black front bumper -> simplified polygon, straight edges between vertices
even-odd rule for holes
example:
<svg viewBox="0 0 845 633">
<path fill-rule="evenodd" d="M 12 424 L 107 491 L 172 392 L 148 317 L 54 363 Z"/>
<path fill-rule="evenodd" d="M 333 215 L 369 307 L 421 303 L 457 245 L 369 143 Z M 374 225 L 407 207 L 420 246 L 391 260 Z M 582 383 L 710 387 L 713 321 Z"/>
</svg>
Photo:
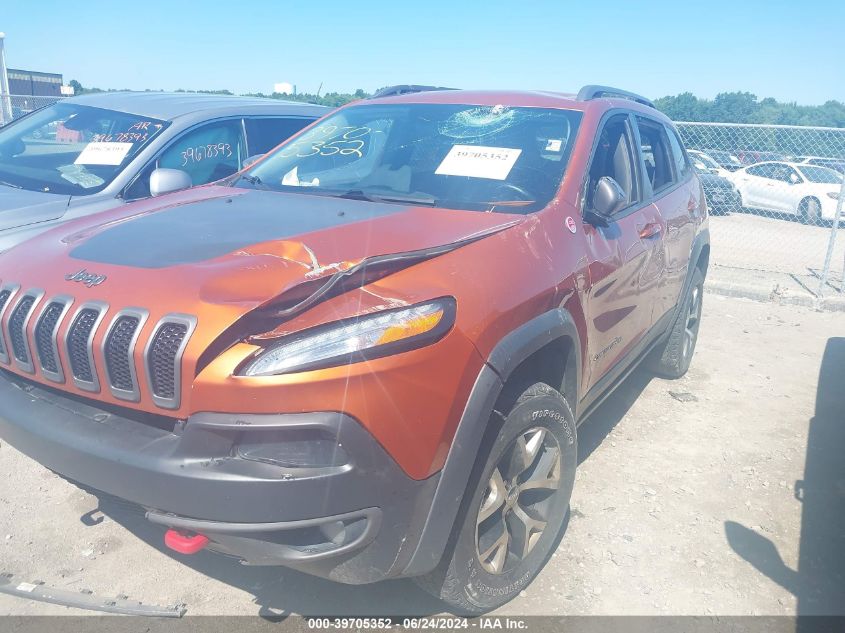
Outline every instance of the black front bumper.
<svg viewBox="0 0 845 633">
<path fill-rule="evenodd" d="M 438 476 L 421 481 L 410 479 L 359 422 L 341 413 L 258 415 L 197 414 L 182 422 L 140 415 L 124 410 L 109 411 L 0 371 L 0 436 L 46 467 L 87 488 L 126 500 L 145 508 L 147 518 L 156 524 L 201 533 L 210 538 L 210 548 L 239 557 L 250 564 L 281 564 L 344 582 L 370 582 L 398 575 L 412 555 L 430 508 Z M 282 464 L 274 456 L 273 446 L 283 449 Z M 290 452 L 293 445 L 303 450 Z M 321 451 L 309 450 L 319 444 Z"/>
</svg>

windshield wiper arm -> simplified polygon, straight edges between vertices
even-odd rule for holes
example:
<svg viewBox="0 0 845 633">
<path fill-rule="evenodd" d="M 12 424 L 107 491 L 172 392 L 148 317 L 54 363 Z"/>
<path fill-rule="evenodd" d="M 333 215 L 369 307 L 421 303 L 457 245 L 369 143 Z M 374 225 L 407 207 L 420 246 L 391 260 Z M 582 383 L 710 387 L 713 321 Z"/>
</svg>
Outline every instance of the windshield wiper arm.
<svg viewBox="0 0 845 633">
<path fill-rule="evenodd" d="M 380 193 L 366 192 L 360 189 L 352 189 L 337 195 L 342 198 L 375 202 L 395 202 L 415 204 L 436 206 L 438 201 L 433 196 L 415 193 L 405 194 L 401 192 L 390 192 Z"/>
<path fill-rule="evenodd" d="M 23 189 L 23 187 L 19 185 L 5 181 L 0 180 L 0 185 L 3 185 L 18 189 Z"/>
</svg>

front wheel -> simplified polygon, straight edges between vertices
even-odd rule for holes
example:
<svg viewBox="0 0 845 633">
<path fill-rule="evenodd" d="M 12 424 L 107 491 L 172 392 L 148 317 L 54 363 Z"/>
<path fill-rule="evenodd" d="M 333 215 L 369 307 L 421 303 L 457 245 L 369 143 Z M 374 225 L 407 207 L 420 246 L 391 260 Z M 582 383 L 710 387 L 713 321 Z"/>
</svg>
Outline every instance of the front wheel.
<svg viewBox="0 0 845 633">
<path fill-rule="evenodd" d="M 536 383 L 523 392 L 509 411 L 482 468 L 477 470 L 458 518 L 448 552 L 438 569 L 417 581 L 423 588 L 462 613 L 474 614 L 486 612 L 511 600 L 535 578 L 556 546 L 566 517 L 574 482 L 577 459 L 577 446 L 575 422 L 570 407 L 562 394 L 544 383 Z"/>
<path fill-rule="evenodd" d="M 821 210 L 819 201 L 814 198 L 808 198 L 801 201 L 799 205 L 798 214 L 802 223 L 810 225 L 821 225 Z"/>
</svg>

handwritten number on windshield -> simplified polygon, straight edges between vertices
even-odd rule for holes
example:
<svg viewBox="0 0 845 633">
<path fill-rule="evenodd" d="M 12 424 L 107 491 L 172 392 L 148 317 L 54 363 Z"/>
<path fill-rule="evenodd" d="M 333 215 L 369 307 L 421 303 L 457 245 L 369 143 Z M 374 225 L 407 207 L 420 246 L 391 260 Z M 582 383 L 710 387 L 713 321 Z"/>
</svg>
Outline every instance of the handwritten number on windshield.
<svg viewBox="0 0 845 633">
<path fill-rule="evenodd" d="M 186 166 L 190 163 L 198 163 L 204 160 L 217 157 L 228 158 L 232 156 L 233 152 L 230 144 L 226 143 L 201 145 L 196 147 L 189 147 L 182 151 L 182 166 Z"/>
<path fill-rule="evenodd" d="M 298 141 L 281 151 L 280 156 L 304 158 L 318 155 L 327 157 L 335 155 L 346 156 L 353 155 L 363 159 L 363 150 L 366 144 L 364 138 L 371 134 L 371 128 L 365 126 L 361 127 L 349 126 L 340 127 L 329 125 L 314 131 L 310 139 Z M 344 131 L 338 137 L 337 132 Z"/>
</svg>

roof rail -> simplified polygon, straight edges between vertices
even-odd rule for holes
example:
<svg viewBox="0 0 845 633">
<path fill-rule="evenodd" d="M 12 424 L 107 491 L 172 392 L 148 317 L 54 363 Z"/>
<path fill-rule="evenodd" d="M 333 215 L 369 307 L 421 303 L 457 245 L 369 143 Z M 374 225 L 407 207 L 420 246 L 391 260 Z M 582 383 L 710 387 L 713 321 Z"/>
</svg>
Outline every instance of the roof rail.
<svg viewBox="0 0 845 633">
<path fill-rule="evenodd" d="M 650 107 L 655 108 L 654 103 L 649 99 L 635 93 L 607 86 L 597 85 L 585 85 L 578 93 L 577 98 L 580 102 L 595 99 L 608 97 L 613 98 L 622 98 L 631 100 Z"/>
<path fill-rule="evenodd" d="M 421 85 L 395 85 L 382 88 L 376 91 L 370 98 L 372 99 L 421 92 L 432 91 L 455 90 L 454 88 L 441 87 Z"/>
</svg>

